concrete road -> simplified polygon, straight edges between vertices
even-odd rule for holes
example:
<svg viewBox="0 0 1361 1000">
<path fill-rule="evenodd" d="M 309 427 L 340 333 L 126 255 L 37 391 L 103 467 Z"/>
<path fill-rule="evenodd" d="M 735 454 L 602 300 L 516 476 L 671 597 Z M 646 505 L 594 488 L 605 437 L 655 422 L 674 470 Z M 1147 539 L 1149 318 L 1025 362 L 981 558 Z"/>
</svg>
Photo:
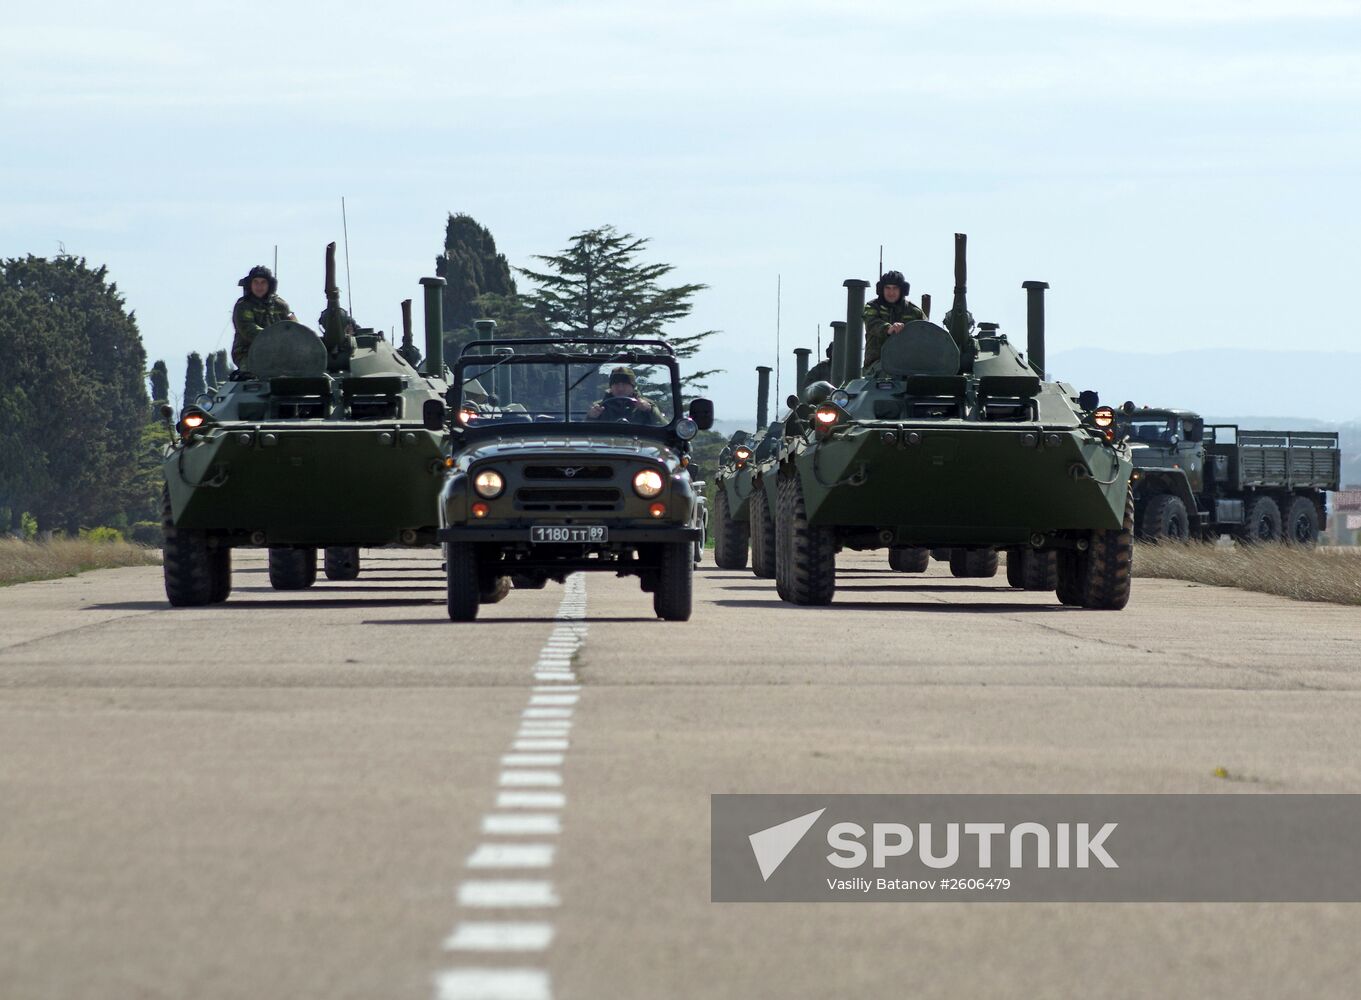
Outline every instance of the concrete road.
<svg viewBox="0 0 1361 1000">
<path fill-rule="evenodd" d="M 836 604 L 826 609 L 792 609 L 749 573 L 702 568 L 691 623 L 659 623 L 634 582 L 593 575 L 578 586 L 516 592 L 468 626 L 447 623 L 437 556 L 368 552 L 361 579 L 292 595 L 270 591 L 259 557 L 238 558 L 235 593 L 225 606 L 169 610 L 156 569 L 114 570 L 0 590 L 0 998 L 92 998 L 767 997 L 1355 997 L 1361 910 L 1357 905 L 941 904 L 722 905 L 709 903 L 709 795 L 718 792 L 1177 792 L 1361 790 L 1361 611 L 1168 581 L 1139 580 L 1125 613 L 1072 611 L 994 582 L 892 574 L 881 555 L 844 555 Z"/>
</svg>

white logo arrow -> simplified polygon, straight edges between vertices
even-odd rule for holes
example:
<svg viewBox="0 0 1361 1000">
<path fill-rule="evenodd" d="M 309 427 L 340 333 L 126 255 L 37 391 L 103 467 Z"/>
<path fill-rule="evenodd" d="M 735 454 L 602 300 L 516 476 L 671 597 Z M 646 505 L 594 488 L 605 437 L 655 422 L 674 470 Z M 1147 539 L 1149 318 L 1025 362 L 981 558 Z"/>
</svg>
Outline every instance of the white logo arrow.
<svg viewBox="0 0 1361 1000">
<path fill-rule="evenodd" d="M 818 810 L 763 830 L 748 836 L 764 882 L 768 880 L 797 845 L 826 809 Z"/>
</svg>

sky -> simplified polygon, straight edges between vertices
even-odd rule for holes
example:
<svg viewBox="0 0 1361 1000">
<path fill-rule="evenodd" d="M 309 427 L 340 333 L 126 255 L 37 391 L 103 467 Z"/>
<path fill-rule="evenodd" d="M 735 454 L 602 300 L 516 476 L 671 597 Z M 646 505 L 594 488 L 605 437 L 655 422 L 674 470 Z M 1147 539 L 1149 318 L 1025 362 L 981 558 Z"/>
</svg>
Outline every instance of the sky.
<svg viewBox="0 0 1361 1000">
<path fill-rule="evenodd" d="M 342 238 L 341 197 L 347 205 L 352 306 L 361 323 L 390 329 L 433 265 L 448 212 L 466 212 L 488 227 L 513 265 L 562 248 L 573 234 L 605 223 L 650 239 L 649 256 L 675 265 L 675 280 L 708 284 L 677 333 L 717 329 L 697 363 L 727 370 L 709 382 L 721 418 L 752 411 L 757 363 L 781 362 L 781 397 L 791 389 L 794 347 L 826 343 L 829 321 L 845 317 L 844 278 L 876 278 L 879 251 L 943 312 L 950 298 L 952 233 L 969 233 L 971 311 L 1024 340 L 1024 279 L 1049 281 L 1049 353 L 1090 348 L 1151 353 L 1199 349 L 1358 352 L 1356 280 L 1361 263 L 1361 0 L 1146 0 L 1134 5 L 1071 0 L 922 0 L 894 6 L 857 0 L 648 4 L 610 0 L 462 2 L 187 4 L 7 4 L 0 40 L 0 257 L 67 252 L 107 266 L 137 317 L 150 358 L 166 358 L 176 379 L 187 351 L 229 346 L 237 279 L 277 250 L 282 293 L 305 322 L 321 311 L 323 245 Z M 1246 384 L 1239 412 L 1265 412 Z"/>
</svg>

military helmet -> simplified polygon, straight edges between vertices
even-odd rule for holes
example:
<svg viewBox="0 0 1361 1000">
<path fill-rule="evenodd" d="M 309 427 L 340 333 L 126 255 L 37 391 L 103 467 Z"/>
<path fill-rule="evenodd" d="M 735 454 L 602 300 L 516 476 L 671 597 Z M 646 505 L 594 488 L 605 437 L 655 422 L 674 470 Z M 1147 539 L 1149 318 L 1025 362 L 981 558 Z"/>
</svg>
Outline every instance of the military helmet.
<svg viewBox="0 0 1361 1000">
<path fill-rule="evenodd" d="M 623 366 L 619 366 L 612 370 L 609 377 L 609 384 L 626 383 L 636 387 L 636 379 L 634 373 L 630 368 Z"/>
<path fill-rule="evenodd" d="M 897 285 L 901 290 L 902 297 L 906 298 L 910 289 L 910 285 L 900 271 L 891 270 L 882 274 L 875 286 L 876 295 L 882 297 L 884 285 Z"/>
<path fill-rule="evenodd" d="M 278 282 L 271 269 L 263 265 L 256 265 L 237 283 L 249 294 L 251 281 L 257 277 L 263 277 L 269 281 L 268 294 L 272 295 L 277 292 Z"/>
</svg>

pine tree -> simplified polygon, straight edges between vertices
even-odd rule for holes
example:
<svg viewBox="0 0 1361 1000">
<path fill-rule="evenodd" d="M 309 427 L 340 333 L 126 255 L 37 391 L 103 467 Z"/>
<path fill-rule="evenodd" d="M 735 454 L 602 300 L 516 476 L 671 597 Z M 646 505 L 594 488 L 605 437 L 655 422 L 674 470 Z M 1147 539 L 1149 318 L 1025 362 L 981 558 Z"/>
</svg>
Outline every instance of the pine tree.
<svg viewBox="0 0 1361 1000">
<path fill-rule="evenodd" d="M 149 377 L 150 381 L 153 410 L 158 410 L 159 406 L 169 401 L 169 383 L 167 366 L 163 360 L 157 360 L 151 368 Z"/>
<path fill-rule="evenodd" d="M 198 397 L 206 391 L 204 367 L 201 355 L 197 352 L 192 352 L 187 357 L 187 363 L 185 385 L 182 406 L 186 407 L 195 403 Z"/>
</svg>

